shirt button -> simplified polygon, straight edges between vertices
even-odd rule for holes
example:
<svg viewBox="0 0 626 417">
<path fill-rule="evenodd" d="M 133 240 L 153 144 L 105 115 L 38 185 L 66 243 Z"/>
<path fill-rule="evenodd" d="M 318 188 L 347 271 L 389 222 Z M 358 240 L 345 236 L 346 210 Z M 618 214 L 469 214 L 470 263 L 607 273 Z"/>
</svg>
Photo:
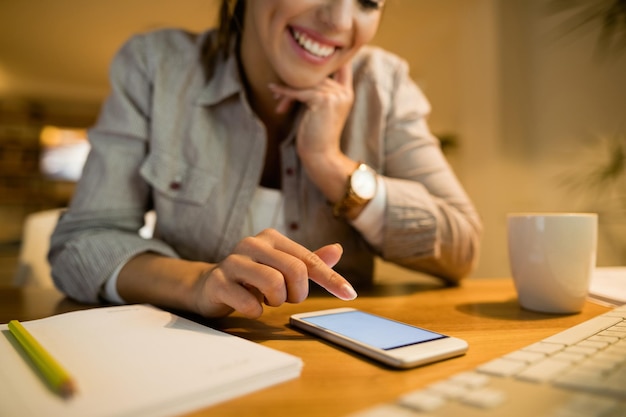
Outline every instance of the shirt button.
<svg viewBox="0 0 626 417">
<path fill-rule="evenodd" d="M 289 225 L 290 230 L 295 231 L 299 229 L 299 224 L 296 222 L 291 222 Z"/>
<path fill-rule="evenodd" d="M 177 181 L 172 181 L 169 186 L 170 189 L 173 190 L 178 190 L 180 189 L 182 185 L 181 182 Z"/>
<path fill-rule="evenodd" d="M 290 167 L 286 168 L 286 172 L 285 170 L 287 176 L 293 176 L 294 174 L 294 169 Z"/>
</svg>

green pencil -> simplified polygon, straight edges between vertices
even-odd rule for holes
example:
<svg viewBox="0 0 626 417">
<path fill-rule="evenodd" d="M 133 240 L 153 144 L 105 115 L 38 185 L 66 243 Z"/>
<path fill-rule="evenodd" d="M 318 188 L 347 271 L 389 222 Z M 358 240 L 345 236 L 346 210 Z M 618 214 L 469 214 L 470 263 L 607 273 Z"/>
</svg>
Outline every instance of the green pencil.
<svg viewBox="0 0 626 417">
<path fill-rule="evenodd" d="M 8 327 L 10 331 L 33 362 L 51 388 L 64 397 L 68 397 L 74 394 L 75 390 L 75 385 L 73 379 L 65 370 L 22 325 L 19 321 L 13 320 L 8 323 Z"/>
</svg>

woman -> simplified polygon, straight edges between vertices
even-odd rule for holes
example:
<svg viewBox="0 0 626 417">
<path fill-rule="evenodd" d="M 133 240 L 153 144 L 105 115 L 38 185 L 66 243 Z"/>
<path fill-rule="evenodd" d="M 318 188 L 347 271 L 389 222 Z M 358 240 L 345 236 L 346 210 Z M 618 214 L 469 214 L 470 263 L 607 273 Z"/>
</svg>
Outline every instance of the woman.
<svg viewBox="0 0 626 417">
<path fill-rule="evenodd" d="M 307 298 L 309 278 L 343 300 L 357 297 L 353 285 L 371 281 L 374 255 L 455 282 L 468 274 L 476 261 L 481 224 L 475 210 L 445 160 L 425 121 L 430 106 L 409 77 L 405 63 L 390 53 L 364 46 L 375 36 L 381 16 L 384 0 L 223 0 L 219 30 L 194 35 L 172 29 L 135 36 L 119 51 L 111 67 L 112 92 L 95 127 L 88 132 L 92 149 L 70 207 L 59 222 L 53 236 L 49 257 L 56 286 L 82 302 L 142 302 L 188 310 L 207 316 L 224 316 L 236 310 L 248 317 L 260 317 L 264 304 L 275 306 Z M 136 234 L 148 209 L 158 214 L 154 238 L 144 240 Z"/>
</svg>

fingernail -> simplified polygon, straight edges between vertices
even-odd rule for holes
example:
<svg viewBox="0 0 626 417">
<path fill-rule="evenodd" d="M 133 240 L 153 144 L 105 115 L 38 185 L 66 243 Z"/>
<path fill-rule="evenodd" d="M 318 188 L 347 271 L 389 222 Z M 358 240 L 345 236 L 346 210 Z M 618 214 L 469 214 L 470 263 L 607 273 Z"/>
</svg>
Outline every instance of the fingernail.
<svg viewBox="0 0 626 417">
<path fill-rule="evenodd" d="M 348 301 L 356 299 L 358 295 L 354 288 L 353 288 L 350 284 L 346 283 L 342 285 L 342 292 L 344 295 L 343 299 Z"/>
</svg>

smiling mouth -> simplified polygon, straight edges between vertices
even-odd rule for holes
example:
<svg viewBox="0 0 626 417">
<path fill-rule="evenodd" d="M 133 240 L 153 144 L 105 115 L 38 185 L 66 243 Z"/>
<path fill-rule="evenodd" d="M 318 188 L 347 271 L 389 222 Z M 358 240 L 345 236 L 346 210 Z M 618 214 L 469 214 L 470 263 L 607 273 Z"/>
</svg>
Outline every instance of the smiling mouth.
<svg viewBox="0 0 626 417">
<path fill-rule="evenodd" d="M 291 28 L 291 33 L 293 37 L 300 46 L 309 53 L 317 57 L 322 58 L 326 58 L 333 54 L 337 48 L 329 45 L 320 43 L 314 40 L 306 34 L 295 29 Z"/>
</svg>

